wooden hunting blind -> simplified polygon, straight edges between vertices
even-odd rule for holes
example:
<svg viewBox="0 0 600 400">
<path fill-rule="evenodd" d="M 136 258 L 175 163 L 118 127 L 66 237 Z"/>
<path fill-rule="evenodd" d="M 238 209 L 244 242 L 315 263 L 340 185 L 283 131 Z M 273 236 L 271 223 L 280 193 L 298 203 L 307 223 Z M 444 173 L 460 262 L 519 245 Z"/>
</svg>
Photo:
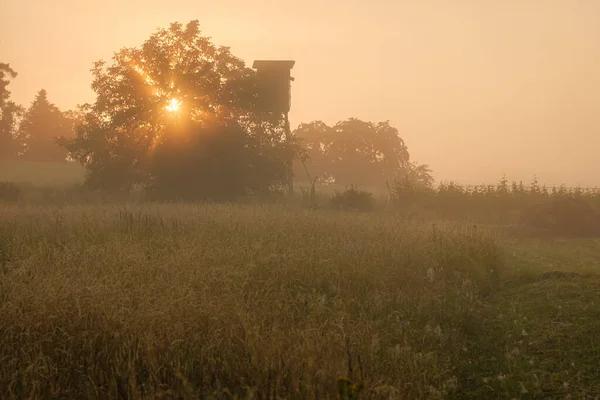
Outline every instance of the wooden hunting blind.
<svg viewBox="0 0 600 400">
<path fill-rule="evenodd" d="M 291 105 L 291 83 L 294 79 L 291 75 L 291 70 L 295 64 L 295 61 L 289 60 L 255 60 L 252 67 L 257 71 L 258 99 L 258 106 L 263 111 L 286 114 L 290 111 Z"/>
</svg>

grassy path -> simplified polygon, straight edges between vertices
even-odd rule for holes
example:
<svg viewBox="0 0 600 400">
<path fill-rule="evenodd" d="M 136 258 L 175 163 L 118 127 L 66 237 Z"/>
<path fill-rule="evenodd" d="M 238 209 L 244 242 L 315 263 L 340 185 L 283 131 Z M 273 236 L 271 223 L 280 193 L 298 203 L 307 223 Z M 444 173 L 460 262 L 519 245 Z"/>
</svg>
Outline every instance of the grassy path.
<svg viewBox="0 0 600 400">
<path fill-rule="evenodd" d="M 453 398 L 600 398 L 600 276 L 596 271 L 600 271 L 600 240 L 523 240 L 507 242 L 509 266 L 508 274 L 504 277 L 501 289 L 484 307 L 468 333 L 470 346 L 467 350 L 458 380 L 461 386 Z"/>
</svg>

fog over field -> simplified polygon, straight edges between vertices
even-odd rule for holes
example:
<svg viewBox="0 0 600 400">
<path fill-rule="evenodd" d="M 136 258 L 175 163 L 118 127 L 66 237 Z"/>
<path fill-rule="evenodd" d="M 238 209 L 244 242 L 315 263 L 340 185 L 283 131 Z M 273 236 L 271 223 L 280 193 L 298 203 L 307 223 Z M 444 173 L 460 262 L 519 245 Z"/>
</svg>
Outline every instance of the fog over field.
<svg viewBox="0 0 600 400">
<path fill-rule="evenodd" d="M 173 21 L 200 19 L 203 32 L 249 63 L 258 58 L 297 59 L 291 121 L 293 126 L 319 118 L 329 124 L 351 117 L 374 121 L 391 120 L 407 143 L 415 160 L 431 165 L 437 180 L 453 180 L 464 184 L 495 183 L 504 172 L 512 179 L 530 181 L 535 174 L 543 183 L 590 186 L 599 185 L 597 153 L 600 118 L 596 108 L 600 100 L 600 80 L 597 71 L 600 60 L 600 5 L 597 1 L 537 0 L 511 1 L 373 1 L 351 0 L 341 6 L 335 1 L 265 1 L 243 2 L 236 0 L 213 2 L 182 0 L 174 4 L 158 0 L 128 1 L 107 0 L 101 3 L 70 0 L 58 0 L 50 3 L 33 0 L 6 1 L 0 7 L 0 54 L 21 76 L 10 85 L 16 103 L 29 105 L 38 89 L 45 88 L 56 105 L 65 110 L 95 99 L 89 85 L 92 62 L 109 58 L 119 48 L 139 45 L 150 32 Z"/>
<path fill-rule="evenodd" d="M 600 398 L 600 246 L 599 127 L 600 3 L 595 1 L 415 1 L 264 1 L 57 1 L 5 0 L 0 3 L 0 399 L 549 399 Z"/>
</svg>

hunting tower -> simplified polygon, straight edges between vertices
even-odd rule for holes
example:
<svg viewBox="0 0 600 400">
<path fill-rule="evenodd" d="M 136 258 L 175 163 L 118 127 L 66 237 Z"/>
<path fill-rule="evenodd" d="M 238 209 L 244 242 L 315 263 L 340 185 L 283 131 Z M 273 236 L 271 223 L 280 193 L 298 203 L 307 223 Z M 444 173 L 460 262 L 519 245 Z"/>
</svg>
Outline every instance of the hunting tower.
<svg viewBox="0 0 600 400">
<path fill-rule="evenodd" d="M 295 64 L 295 61 L 287 60 L 255 60 L 252 67 L 257 71 L 259 106 L 262 111 L 285 114 L 289 113 L 291 106 L 291 83 L 294 79 L 291 75 L 291 70 Z"/>
<path fill-rule="evenodd" d="M 256 70 L 257 77 L 258 103 L 257 105 L 260 111 L 282 115 L 285 123 L 285 133 L 286 139 L 291 138 L 291 133 L 288 116 L 291 106 L 291 82 L 295 80 L 291 75 L 291 69 L 295 66 L 295 61 L 291 60 L 256 60 L 253 64 L 252 68 Z M 293 158 L 288 161 L 288 190 L 291 195 L 293 192 L 293 172 L 292 168 Z"/>
</svg>

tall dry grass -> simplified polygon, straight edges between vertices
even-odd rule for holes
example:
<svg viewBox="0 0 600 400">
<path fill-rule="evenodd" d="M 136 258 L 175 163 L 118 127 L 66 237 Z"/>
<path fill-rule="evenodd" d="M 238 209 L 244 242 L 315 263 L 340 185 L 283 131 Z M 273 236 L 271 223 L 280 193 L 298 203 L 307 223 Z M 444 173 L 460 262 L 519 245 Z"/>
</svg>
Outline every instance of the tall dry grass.
<svg viewBox="0 0 600 400">
<path fill-rule="evenodd" d="M 2 207 L 0 217 L 0 392 L 9 398 L 335 398 L 340 374 L 363 384 L 362 398 L 436 398 L 452 392 L 457 383 L 456 370 L 468 360 L 467 338 L 478 323 L 476 310 L 481 299 L 493 289 L 503 260 L 492 234 L 478 227 L 457 225 L 411 225 L 388 216 L 290 211 L 280 207 L 155 205 L 135 206 Z"/>
</svg>

